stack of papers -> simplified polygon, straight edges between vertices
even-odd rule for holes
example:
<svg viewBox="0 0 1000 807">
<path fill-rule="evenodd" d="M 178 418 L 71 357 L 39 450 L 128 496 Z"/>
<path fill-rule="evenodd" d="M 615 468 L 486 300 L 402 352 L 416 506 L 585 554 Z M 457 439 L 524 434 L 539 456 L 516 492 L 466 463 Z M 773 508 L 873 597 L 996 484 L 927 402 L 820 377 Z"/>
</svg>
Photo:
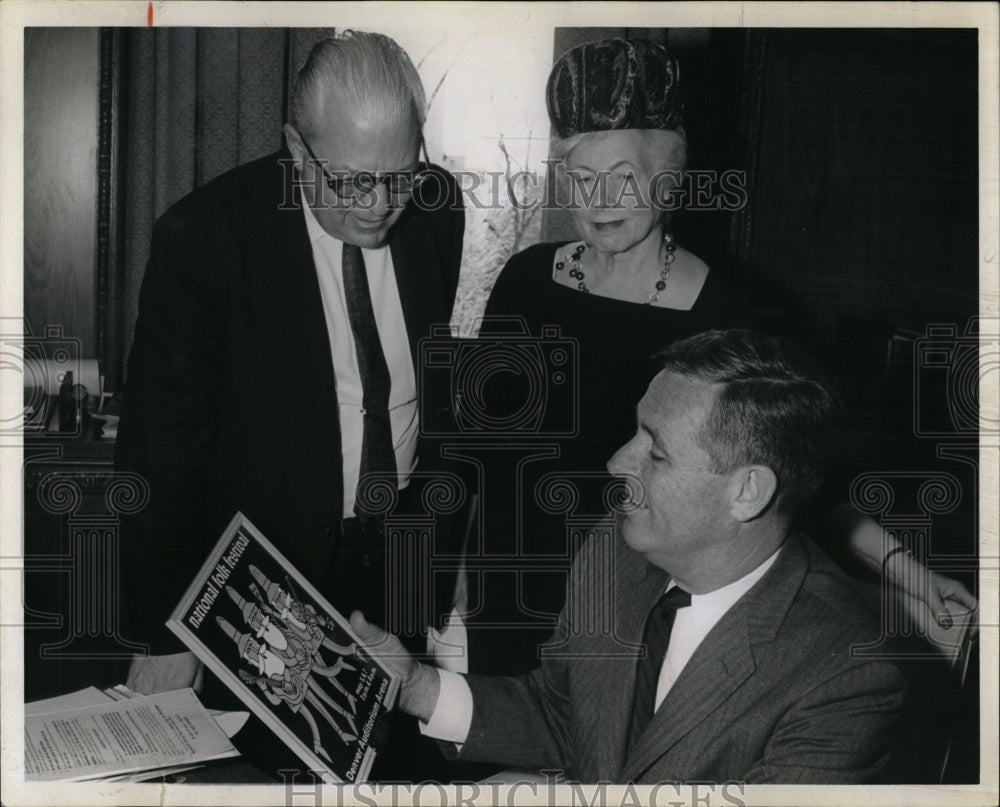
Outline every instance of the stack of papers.
<svg viewBox="0 0 1000 807">
<path fill-rule="evenodd" d="M 202 706 L 192 689 L 185 689 L 148 696 L 137 695 L 122 687 L 104 691 L 91 687 L 77 692 L 25 705 L 25 776 L 28 781 L 82 781 L 98 779 L 110 781 L 141 781 L 191 769 L 211 760 L 237 756 L 238 752 L 229 740 L 248 718 L 247 712 L 212 714 Z"/>
</svg>

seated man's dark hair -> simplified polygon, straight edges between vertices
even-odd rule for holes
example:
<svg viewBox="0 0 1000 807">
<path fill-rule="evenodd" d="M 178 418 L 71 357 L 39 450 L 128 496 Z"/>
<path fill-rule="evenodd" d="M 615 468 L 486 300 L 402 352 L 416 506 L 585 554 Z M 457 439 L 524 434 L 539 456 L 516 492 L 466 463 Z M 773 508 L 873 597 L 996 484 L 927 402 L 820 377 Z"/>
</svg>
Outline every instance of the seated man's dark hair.
<svg viewBox="0 0 1000 807">
<path fill-rule="evenodd" d="M 810 354 L 789 340 L 749 330 L 734 329 L 709 331 L 674 342 L 656 355 L 666 370 L 721 385 L 712 410 L 698 439 L 713 461 L 713 472 L 726 474 L 746 464 L 767 465 L 778 477 L 777 510 L 787 516 L 793 516 L 822 484 L 823 445 L 840 405 L 834 379 Z"/>
</svg>

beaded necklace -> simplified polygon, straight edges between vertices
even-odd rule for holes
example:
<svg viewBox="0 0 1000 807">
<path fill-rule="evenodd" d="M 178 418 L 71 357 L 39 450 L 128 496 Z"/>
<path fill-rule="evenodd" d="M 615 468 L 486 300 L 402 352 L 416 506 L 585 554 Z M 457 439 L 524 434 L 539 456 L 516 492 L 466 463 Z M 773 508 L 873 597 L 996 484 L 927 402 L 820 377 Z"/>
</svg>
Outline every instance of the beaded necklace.
<svg viewBox="0 0 1000 807">
<path fill-rule="evenodd" d="M 657 302 L 661 293 L 666 289 L 671 274 L 671 265 L 674 261 L 676 248 L 672 234 L 664 232 L 663 241 L 665 252 L 664 263 L 655 285 L 655 289 L 650 295 L 646 304 L 651 305 Z M 562 260 L 556 262 L 555 269 L 560 272 L 564 270 L 568 262 L 570 266 L 568 274 L 572 278 L 577 281 L 577 288 L 584 293 L 590 293 L 585 281 L 585 275 L 581 267 L 582 256 L 586 249 L 586 243 L 581 243 L 575 249 L 572 254 L 568 253 L 564 255 Z"/>
</svg>

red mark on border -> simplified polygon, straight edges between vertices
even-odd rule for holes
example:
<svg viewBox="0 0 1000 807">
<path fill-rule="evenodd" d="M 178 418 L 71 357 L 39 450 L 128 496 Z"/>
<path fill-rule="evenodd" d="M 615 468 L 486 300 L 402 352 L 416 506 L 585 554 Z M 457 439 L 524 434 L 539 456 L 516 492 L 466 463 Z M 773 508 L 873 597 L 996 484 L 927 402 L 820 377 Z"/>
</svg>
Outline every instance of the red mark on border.
<svg viewBox="0 0 1000 807">
<path fill-rule="evenodd" d="M 153 5 L 152 0 L 148 3 L 147 12 L 147 23 L 148 27 L 153 27 L 154 13 Z"/>
</svg>

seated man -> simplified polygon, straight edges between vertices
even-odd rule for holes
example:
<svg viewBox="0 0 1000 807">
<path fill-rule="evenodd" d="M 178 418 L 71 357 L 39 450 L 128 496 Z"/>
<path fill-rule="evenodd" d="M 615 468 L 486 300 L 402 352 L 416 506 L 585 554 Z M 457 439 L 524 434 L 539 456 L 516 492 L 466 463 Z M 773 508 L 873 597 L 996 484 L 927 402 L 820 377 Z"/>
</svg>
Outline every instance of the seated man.
<svg viewBox="0 0 1000 807">
<path fill-rule="evenodd" d="M 819 442 L 835 408 L 835 398 L 815 365 L 786 341 L 747 331 L 712 331 L 674 343 L 660 354 L 664 366 L 639 404 L 637 434 L 610 459 L 609 469 L 639 491 L 611 530 L 592 536 L 576 557 L 559 626 L 543 650 L 541 667 L 519 678 L 461 676 L 418 663 L 404 653 L 396 640 L 354 612 L 351 624 L 366 643 L 402 676 L 400 708 L 424 721 L 423 732 L 458 745 L 460 758 L 537 769 L 562 769 L 570 778 L 587 782 L 728 781 L 787 783 L 858 783 L 872 780 L 887 759 L 887 733 L 904 701 L 906 685 L 900 671 L 886 662 L 852 658 L 851 648 L 878 635 L 875 620 L 860 609 L 844 575 L 807 537 L 791 530 L 796 514 L 819 486 Z"/>
</svg>

